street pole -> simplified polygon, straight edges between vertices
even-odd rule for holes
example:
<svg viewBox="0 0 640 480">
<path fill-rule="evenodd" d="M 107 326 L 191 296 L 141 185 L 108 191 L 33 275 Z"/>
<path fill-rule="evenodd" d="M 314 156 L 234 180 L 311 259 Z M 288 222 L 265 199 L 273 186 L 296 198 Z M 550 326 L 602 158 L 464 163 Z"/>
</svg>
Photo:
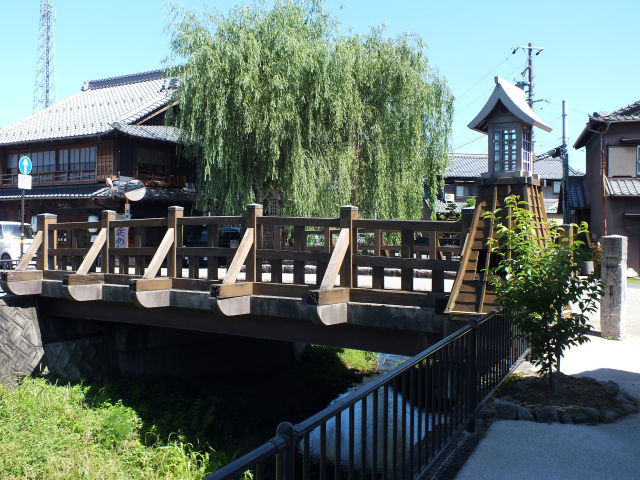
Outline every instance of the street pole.
<svg viewBox="0 0 640 480">
<path fill-rule="evenodd" d="M 566 100 L 562 100 L 562 166 L 563 170 L 562 185 L 562 196 L 563 220 L 564 224 L 570 224 L 570 215 L 568 203 L 568 160 L 569 162 L 567 144 L 567 112 Z"/>
<path fill-rule="evenodd" d="M 23 188 L 22 190 L 21 201 L 21 220 L 20 243 L 20 258 L 22 258 L 24 251 L 24 228 L 25 206 L 25 192 Z"/>
</svg>

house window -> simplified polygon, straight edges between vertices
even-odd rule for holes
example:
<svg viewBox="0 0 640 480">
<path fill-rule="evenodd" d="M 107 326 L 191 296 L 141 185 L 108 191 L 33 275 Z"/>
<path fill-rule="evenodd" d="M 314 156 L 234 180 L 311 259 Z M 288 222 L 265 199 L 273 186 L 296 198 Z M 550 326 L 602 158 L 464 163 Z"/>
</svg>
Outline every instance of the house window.
<svg viewBox="0 0 640 480">
<path fill-rule="evenodd" d="M 608 146 L 608 164 L 607 173 L 609 177 L 632 177 L 637 175 L 638 168 L 637 153 L 637 147 L 633 146 Z"/>
<path fill-rule="evenodd" d="M 167 177 L 166 173 L 166 169 L 168 161 L 168 153 L 164 151 L 156 151 L 144 149 L 136 149 L 137 178 L 144 181 L 158 181 L 165 182 Z"/>
<path fill-rule="evenodd" d="M 96 158 L 96 147 L 85 147 L 87 148 L 62 149 L 58 151 L 58 169 L 60 172 L 59 179 L 63 181 L 70 180 L 91 179 L 95 178 Z"/>
<path fill-rule="evenodd" d="M 517 152 L 516 146 L 517 144 L 517 136 L 515 128 L 496 128 L 493 132 L 494 171 L 511 171 L 516 170 Z"/>
<path fill-rule="evenodd" d="M 45 183 L 89 179 L 95 179 L 97 149 L 95 146 L 79 148 L 13 153 L 8 154 L 5 170 L 6 175 L 3 181 L 7 183 L 17 183 L 19 157 L 28 156 L 32 162 L 33 183 Z"/>
<path fill-rule="evenodd" d="M 553 193 L 555 194 L 559 194 L 560 192 L 561 182 L 559 181 L 553 181 Z"/>
<path fill-rule="evenodd" d="M 636 148 L 636 176 L 640 176 L 640 146 L 639 144 Z"/>
<path fill-rule="evenodd" d="M 523 140 L 522 153 L 523 154 L 522 165 L 523 170 L 528 171 L 532 171 L 532 162 L 531 139 L 531 133 L 530 128 L 523 128 L 522 136 Z"/>
</svg>

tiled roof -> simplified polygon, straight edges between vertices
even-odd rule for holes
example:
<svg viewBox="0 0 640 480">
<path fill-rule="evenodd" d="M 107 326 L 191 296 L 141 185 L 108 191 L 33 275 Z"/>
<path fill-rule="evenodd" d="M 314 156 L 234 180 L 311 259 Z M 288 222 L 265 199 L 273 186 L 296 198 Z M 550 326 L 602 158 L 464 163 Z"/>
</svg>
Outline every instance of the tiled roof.
<svg viewBox="0 0 640 480">
<path fill-rule="evenodd" d="M 560 157 L 553 158 L 546 154 L 536 155 L 534 163 L 534 173 L 537 173 L 541 178 L 551 180 L 561 180 L 563 175 L 562 160 Z M 569 176 L 580 176 L 585 174 L 569 166 L 568 172 Z"/>
<path fill-rule="evenodd" d="M 125 125 L 139 120 L 152 111 L 166 104 L 169 100 L 177 82 L 173 79 L 164 78 L 161 69 L 153 72 L 87 81 L 80 92 L 16 123 L 0 130 L 0 145 L 13 144 L 100 134 L 112 131 L 115 122 Z"/>
<path fill-rule="evenodd" d="M 25 198 L 28 199 L 87 198 L 111 197 L 110 191 L 104 184 L 91 184 L 89 185 L 76 185 L 48 186 L 34 187 L 30 190 L 25 190 Z M 0 190 L 0 200 L 11 200 L 20 199 L 22 194 L 22 190 L 17 188 L 4 188 Z"/>
<path fill-rule="evenodd" d="M 640 196 L 640 179 L 613 179 L 605 177 L 606 195 L 609 196 Z"/>
<path fill-rule="evenodd" d="M 34 200 L 59 199 L 77 199 L 108 198 L 112 196 L 111 189 L 103 184 L 91 184 L 87 185 L 73 185 L 47 186 L 35 187 L 30 190 L 25 190 L 25 198 Z M 195 197 L 195 189 L 190 187 L 178 188 L 147 187 L 145 195 L 142 201 L 164 201 L 187 202 L 194 201 Z M 21 198 L 22 190 L 17 188 L 4 188 L 0 190 L 0 201 L 7 200 L 16 200 Z M 122 193 L 116 190 L 116 197 L 122 197 Z"/>
<path fill-rule="evenodd" d="M 584 189 L 583 182 L 583 178 L 579 177 L 577 178 L 571 176 L 568 180 L 567 197 L 569 208 L 574 209 L 583 209 L 588 207 L 588 201 Z"/>
<path fill-rule="evenodd" d="M 608 121 L 635 121 L 640 120 L 640 101 L 631 104 L 627 106 L 617 110 L 613 112 L 595 112 L 592 117 L 598 119 Z"/>
<path fill-rule="evenodd" d="M 126 134 L 132 136 L 142 138 L 172 142 L 176 143 L 178 141 L 179 133 L 179 129 L 168 126 L 163 126 L 129 125 L 118 123 L 113 123 L 113 128 Z"/>
<path fill-rule="evenodd" d="M 449 154 L 451 158 L 451 164 L 446 168 L 445 175 L 446 178 L 467 177 L 471 177 L 478 178 L 487 171 L 488 157 L 486 153 L 470 153 L 454 152 Z"/>
<path fill-rule="evenodd" d="M 483 173 L 487 172 L 488 156 L 486 153 L 468 153 L 454 152 L 449 154 L 451 158 L 451 162 L 445 172 L 445 178 L 479 178 Z M 553 158 L 546 154 L 541 154 L 536 156 L 534 164 L 534 172 L 540 175 L 541 178 L 551 180 L 562 178 L 562 162 L 559 157 Z M 569 167 L 569 176 L 579 176 L 584 175 L 582 172 Z"/>
</svg>

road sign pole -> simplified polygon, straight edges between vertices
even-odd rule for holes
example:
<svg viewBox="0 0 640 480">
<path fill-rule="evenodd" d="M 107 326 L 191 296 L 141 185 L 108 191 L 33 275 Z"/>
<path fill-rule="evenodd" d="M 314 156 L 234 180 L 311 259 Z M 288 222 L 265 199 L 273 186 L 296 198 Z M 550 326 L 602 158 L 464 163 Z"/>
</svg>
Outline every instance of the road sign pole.
<svg viewBox="0 0 640 480">
<path fill-rule="evenodd" d="M 26 190 L 22 189 L 21 204 L 21 222 L 20 245 L 20 256 L 21 260 L 24 252 L 24 229 L 25 207 L 25 191 Z"/>
<path fill-rule="evenodd" d="M 25 206 L 25 189 L 31 189 L 31 179 L 30 175 L 32 168 L 32 160 L 27 156 L 22 156 L 19 160 L 18 165 L 20 173 L 18 176 L 18 187 L 22 189 L 21 202 L 21 218 L 20 241 L 20 258 L 22 258 L 24 251 L 24 228 Z"/>
</svg>

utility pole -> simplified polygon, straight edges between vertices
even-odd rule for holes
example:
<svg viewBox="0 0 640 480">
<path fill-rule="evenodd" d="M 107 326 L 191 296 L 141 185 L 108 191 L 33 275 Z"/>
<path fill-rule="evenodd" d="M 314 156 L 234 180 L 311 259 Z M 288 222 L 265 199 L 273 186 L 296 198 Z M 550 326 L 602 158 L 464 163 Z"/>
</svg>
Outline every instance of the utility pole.
<svg viewBox="0 0 640 480">
<path fill-rule="evenodd" d="M 563 220 L 564 224 L 570 224 L 570 215 L 568 203 L 568 166 L 569 158 L 567 146 L 567 111 L 566 100 L 562 100 L 562 167 L 563 171 L 562 186 L 562 196 Z"/>
<path fill-rule="evenodd" d="M 512 54 L 514 54 L 520 49 L 527 52 L 528 59 L 527 66 L 521 73 L 524 81 L 516 84 L 519 87 L 527 86 L 527 102 L 532 109 L 535 102 L 533 94 L 534 89 L 533 58 L 534 49 L 536 56 L 546 49 L 543 47 L 533 46 L 530 41 L 527 46 L 518 46 L 513 49 Z M 531 150 L 532 158 L 535 158 L 534 149 L 534 133 L 532 129 L 531 134 Z"/>
<path fill-rule="evenodd" d="M 53 6 L 53 0 L 42 0 L 40 9 L 39 43 L 34 92 L 33 109 L 34 113 L 56 102 L 55 54 L 54 33 L 55 8 Z"/>
<path fill-rule="evenodd" d="M 513 55 L 520 49 L 527 52 L 528 59 L 527 66 L 520 74 L 526 79 L 526 81 L 518 83 L 518 86 L 527 86 L 527 102 L 532 109 L 535 102 L 533 93 L 534 89 L 534 85 L 533 78 L 534 80 L 533 67 L 533 55 L 534 49 L 536 56 L 546 49 L 543 47 L 533 46 L 532 43 L 528 43 L 528 45 L 515 47 L 512 52 Z"/>
</svg>

